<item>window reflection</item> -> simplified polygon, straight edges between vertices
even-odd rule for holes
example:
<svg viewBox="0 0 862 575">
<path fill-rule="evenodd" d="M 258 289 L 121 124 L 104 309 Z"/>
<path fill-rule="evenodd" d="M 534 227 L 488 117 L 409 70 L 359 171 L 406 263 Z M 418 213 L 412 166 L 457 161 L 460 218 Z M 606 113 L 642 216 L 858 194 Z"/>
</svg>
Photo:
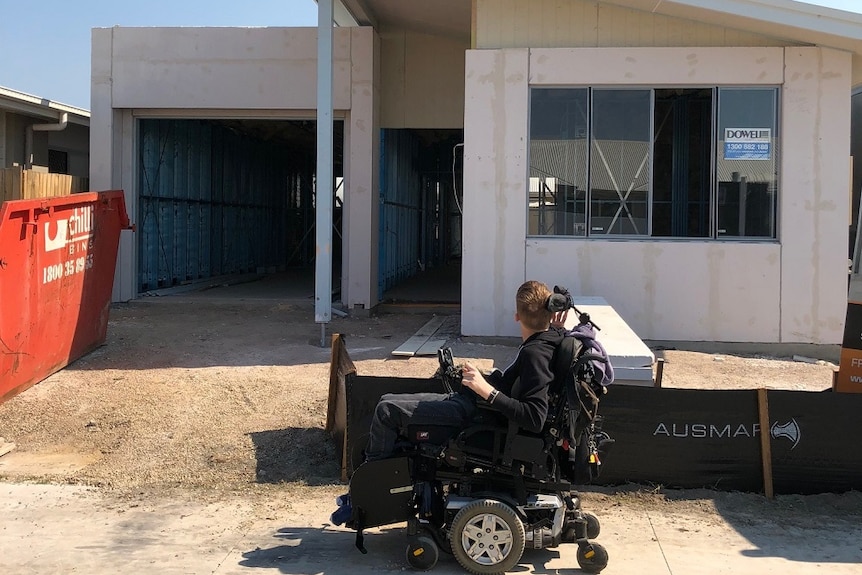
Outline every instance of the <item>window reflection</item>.
<svg viewBox="0 0 862 575">
<path fill-rule="evenodd" d="M 571 235 L 582 236 L 586 234 L 587 136 L 588 123 L 587 106 L 588 89 L 533 89 L 532 94 L 530 136 L 529 210 L 528 233 L 532 235 Z"/>
<path fill-rule="evenodd" d="M 651 165 L 651 90 L 603 90 L 595 89 L 593 93 L 593 110 L 592 119 L 593 135 L 591 143 L 590 233 L 594 235 L 604 234 L 648 235 L 648 206 Z"/>
<path fill-rule="evenodd" d="M 777 124 L 776 101 L 777 91 L 773 89 L 721 88 L 719 94 L 717 164 L 718 237 L 775 237 L 775 194 L 777 186 Z"/>
</svg>

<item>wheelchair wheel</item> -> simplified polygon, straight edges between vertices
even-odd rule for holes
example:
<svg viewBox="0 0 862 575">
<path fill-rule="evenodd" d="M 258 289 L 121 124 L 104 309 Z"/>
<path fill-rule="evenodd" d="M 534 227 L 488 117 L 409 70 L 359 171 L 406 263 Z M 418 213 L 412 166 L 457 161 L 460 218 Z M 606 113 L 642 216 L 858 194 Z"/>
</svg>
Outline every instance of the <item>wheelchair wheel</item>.
<svg viewBox="0 0 862 575">
<path fill-rule="evenodd" d="M 577 560 L 580 567 L 583 571 L 590 573 L 599 573 L 607 566 L 608 560 L 608 554 L 604 547 L 597 543 L 580 544 L 577 553 Z"/>
<path fill-rule="evenodd" d="M 601 528 L 599 520 L 596 516 L 590 513 L 583 513 L 585 521 L 586 519 L 587 537 L 589 539 L 594 539 L 598 537 L 600 533 Z"/>
<path fill-rule="evenodd" d="M 450 541 L 453 555 L 464 569 L 476 575 L 489 575 L 503 573 L 512 569 L 520 560 L 525 547 L 525 534 L 523 525 L 513 509 L 508 505 L 496 500 L 487 499 L 473 501 L 458 512 L 453 521 L 450 530 Z"/>
<path fill-rule="evenodd" d="M 411 541 L 406 550 L 406 558 L 409 565 L 414 569 L 424 571 L 432 569 L 437 563 L 439 556 L 438 545 L 429 537 L 421 534 Z"/>
</svg>

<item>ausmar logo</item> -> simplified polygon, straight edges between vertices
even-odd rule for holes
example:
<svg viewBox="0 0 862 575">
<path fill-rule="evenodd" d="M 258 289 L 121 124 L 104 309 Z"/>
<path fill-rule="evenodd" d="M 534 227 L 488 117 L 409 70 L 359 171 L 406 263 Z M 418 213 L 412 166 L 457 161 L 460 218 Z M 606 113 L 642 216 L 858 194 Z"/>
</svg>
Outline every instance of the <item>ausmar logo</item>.
<svg viewBox="0 0 862 575">
<path fill-rule="evenodd" d="M 793 418 L 788 422 L 783 424 L 773 423 L 770 429 L 771 437 L 774 439 L 784 438 L 793 442 L 791 449 L 794 449 L 798 444 L 801 438 L 801 431 L 797 422 Z"/>
<path fill-rule="evenodd" d="M 93 206 L 84 206 L 75 209 L 68 219 L 58 219 L 52 222 L 48 222 L 44 224 L 45 240 L 45 251 L 48 252 L 65 248 L 69 243 L 89 237 L 93 232 Z"/>
<path fill-rule="evenodd" d="M 695 423 L 671 423 L 659 422 L 652 436 L 661 436 L 684 439 L 718 439 L 753 438 L 758 436 L 760 432 L 760 427 L 759 423 L 749 424 L 740 423 L 736 424 L 729 423 L 719 424 Z M 797 446 L 801 437 L 801 430 L 794 418 L 787 422 L 780 425 L 777 421 L 770 426 L 770 434 L 773 439 L 786 439 L 793 442 L 792 450 Z"/>
</svg>

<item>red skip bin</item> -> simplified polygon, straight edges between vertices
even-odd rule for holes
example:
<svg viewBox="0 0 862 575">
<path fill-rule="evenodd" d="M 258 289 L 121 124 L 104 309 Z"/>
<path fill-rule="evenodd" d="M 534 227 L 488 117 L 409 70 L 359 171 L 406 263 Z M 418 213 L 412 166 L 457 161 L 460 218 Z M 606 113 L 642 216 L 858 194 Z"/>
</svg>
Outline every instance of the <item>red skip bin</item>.
<svg viewBox="0 0 862 575">
<path fill-rule="evenodd" d="M 120 232 L 130 228 L 122 191 L 108 191 L 42 199 L 7 201 L 0 206 L 0 402 L 39 382 L 105 342 Z"/>
</svg>

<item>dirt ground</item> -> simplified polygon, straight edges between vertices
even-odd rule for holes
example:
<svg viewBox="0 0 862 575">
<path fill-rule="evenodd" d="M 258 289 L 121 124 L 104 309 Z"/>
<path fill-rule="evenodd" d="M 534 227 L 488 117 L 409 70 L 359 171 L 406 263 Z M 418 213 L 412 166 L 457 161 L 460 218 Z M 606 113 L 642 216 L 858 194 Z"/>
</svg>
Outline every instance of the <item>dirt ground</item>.
<svg viewBox="0 0 862 575">
<path fill-rule="evenodd" d="M 320 346 L 321 333 L 310 300 L 236 300 L 190 295 L 142 299 L 112 308 L 106 344 L 45 381 L 0 405 L 0 436 L 18 447 L 0 459 L 0 480 L 11 482 L 70 483 L 97 486 L 120 501 L 177 496 L 203 501 L 231 500 L 240 497 L 256 502 L 267 515 L 290 506 L 305 515 L 328 517 L 331 497 L 342 490 L 335 448 L 325 433 L 330 349 Z M 708 522 L 730 513 L 754 522 L 767 513 L 776 518 L 815 514 L 857 521 L 862 517 L 861 494 L 780 497 L 773 503 L 755 494 L 663 490 L 642 485 L 611 489 L 591 488 L 584 496 L 596 510 L 612 511 L 623 506 L 646 506 L 691 515 Z M 832 363 L 794 361 L 790 358 L 664 348 L 655 350 L 665 360 L 664 387 L 822 389 L 831 387 Z M 427 377 L 436 370 L 436 357 L 399 359 L 389 354 L 430 319 L 431 313 L 390 313 L 364 317 L 335 318 L 327 331 L 344 334 L 349 352 L 360 374 Z M 455 356 L 488 368 L 514 356 L 516 341 L 482 341 L 458 336 L 457 315 L 446 322 Z"/>
</svg>

